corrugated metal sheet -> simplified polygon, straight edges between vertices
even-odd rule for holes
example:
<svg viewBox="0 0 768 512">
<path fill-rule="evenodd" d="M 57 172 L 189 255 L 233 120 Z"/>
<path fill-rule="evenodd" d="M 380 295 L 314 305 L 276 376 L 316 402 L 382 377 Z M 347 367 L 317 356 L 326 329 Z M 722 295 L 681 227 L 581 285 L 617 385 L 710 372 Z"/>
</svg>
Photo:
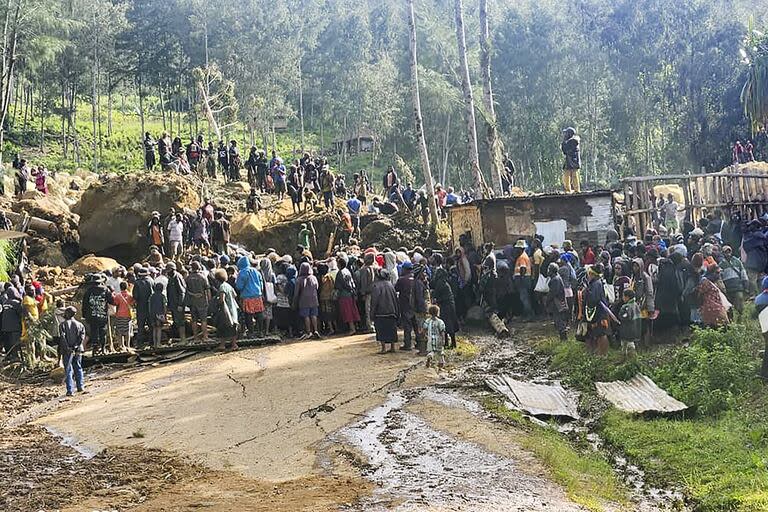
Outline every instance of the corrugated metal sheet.
<svg viewBox="0 0 768 512">
<path fill-rule="evenodd" d="M 486 380 L 488 386 L 508 398 L 512 406 L 535 416 L 551 416 L 566 417 L 575 419 L 579 418 L 577 407 L 578 394 L 567 392 L 560 384 L 545 385 L 519 381 L 502 374 L 498 376 L 494 376 Z"/>
<path fill-rule="evenodd" d="M 656 412 L 674 412 L 684 410 L 688 408 L 685 404 L 675 399 L 660 388 L 647 376 L 639 374 L 628 381 L 600 382 L 595 383 L 598 393 L 617 408 L 624 411 L 633 413 Z"/>
</svg>

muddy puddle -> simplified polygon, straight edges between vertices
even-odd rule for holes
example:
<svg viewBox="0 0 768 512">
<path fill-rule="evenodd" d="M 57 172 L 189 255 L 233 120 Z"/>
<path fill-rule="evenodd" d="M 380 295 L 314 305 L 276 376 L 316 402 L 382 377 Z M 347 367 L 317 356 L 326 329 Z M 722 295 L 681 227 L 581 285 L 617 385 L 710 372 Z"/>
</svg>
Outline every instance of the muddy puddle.
<svg viewBox="0 0 768 512">
<path fill-rule="evenodd" d="M 543 477 L 526 473 L 518 462 L 491 452 L 476 444 L 458 439 L 435 429 L 421 417 L 406 410 L 407 404 L 418 399 L 427 399 L 455 407 L 464 407 L 471 403 L 455 396 L 428 389 L 421 392 L 397 392 L 390 395 L 384 404 L 372 410 L 361 420 L 340 431 L 336 436 L 336 440 L 350 445 L 368 460 L 362 472 L 379 487 L 372 496 L 345 510 L 375 511 L 394 510 L 400 511 L 439 510 L 510 511 L 583 510 L 577 506 L 566 502 L 557 495 L 557 503 L 553 503 L 553 485 Z M 480 411 L 477 404 L 468 406 Z"/>
</svg>

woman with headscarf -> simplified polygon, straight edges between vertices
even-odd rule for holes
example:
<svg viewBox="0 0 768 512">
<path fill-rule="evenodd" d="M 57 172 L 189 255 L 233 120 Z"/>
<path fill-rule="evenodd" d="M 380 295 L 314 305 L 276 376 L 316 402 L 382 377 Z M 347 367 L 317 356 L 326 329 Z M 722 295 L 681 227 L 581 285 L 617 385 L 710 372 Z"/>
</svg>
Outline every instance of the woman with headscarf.
<svg viewBox="0 0 768 512">
<path fill-rule="evenodd" d="M 321 339 L 318 329 L 317 320 L 319 307 L 318 296 L 318 289 L 319 287 L 317 279 L 313 274 L 311 265 L 307 262 L 303 262 L 300 267 L 293 300 L 294 308 L 298 310 L 299 317 L 303 319 L 304 325 L 304 335 L 299 339 Z"/>
<path fill-rule="evenodd" d="M 435 270 L 431 285 L 433 290 L 432 297 L 440 308 L 440 317 L 443 321 L 445 325 L 446 348 L 456 348 L 456 333 L 459 327 L 457 318 L 455 301 L 452 289 L 449 280 L 448 272 L 442 267 L 435 268 Z"/>
<path fill-rule="evenodd" d="M 331 259 L 327 264 L 323 263 L 318 265 L 318 277 L 320 284 L 319 296 L 320 310 L 320 319 L 325 333 L 333 336 L 336 332 L 336 322 L 338 314 L 337 310 L 335 286 L 335 280 L 337 269 L 335 260 Z"/>
<path fill-rule="evenodd" d="M 229 341 L 231 350 L 238 350 L 237 339 L 239 321 L 237 299 L 235 290 L 227 281 L 227 272 L 223 269 L 218 269 L 215 273 L 215 277 L 219 284 L 218 291 L 219 296 L 218 300 L 220 305 L 219 312 L 217 318 L 217 335 L 220 341 L 219 349 L 225 350 L 227 341 Z"/>
<path fill-rule="evenodd" d="M 261 272 L 264 285 L 264 310 L 262 318 L 265 336 L 270 330 L 270 324 L 273 318 L 273 306 L 276 301 L 275 290 L 276 277 L 272 267 L 272 263 L 270 259 L 265 257 L 259 261 L 259 271 Z M 269 299 L 273 299 L 273 302 L 269 302 Z"/>
<path fill-rule="evenodd" d="M 276 302 L 272 308 L 273 321 L 276 328 L 286 333 L 288 338 L 292 338 L 293 336 L 295 322 L 291 308 L 292 296 L 288 294 L 288 278 L 287 274 L 288 266 L 281 262 L 274 267 L 278 272 L 275 276 L 275 290 Z M 295 278 L 295 267 L 290 266 L 293 272 Z"/>
<path fill-rule="evenodd" d="M 371 314 L 373 318 L 376 334 L 376 340 L 381 343 L 381 353 L 386 353 L 386 343 L 390 344 L 389 352 L 395 352 L 395 345 L 397 342 L 397 327 L 399 315 L 397 300 L 397 295 L 390 279 L 390 271 L 386 269 L 379 269 L 372 287 L 371 298 Z"/>
<path fill-rule="evenodd" d="M 626 263 L 625 259 L 619 258 L 614 260 L 613 271 L 613 277 L 612 284 L 614 288 L 614 295 L 615 299 L 612 305 L 614 314 L 618 314 L 619 309 L 622 304 L 623 291 L 630 285 L 630 279 L 631 271 Z"/>
<path fill-rule="evenodd" d="M 396 255 L 393 251 L 388 251 L 384 253 L 384 267 L 388 272 L 390 283 L 394 286 L 397 282 L 399 276 L 397 268 L 397 262 Z"/>
<path fill-rule="evenodd" d="M 655 300 L 655 304 L 656 308 L 659 312 L 659 317 L 655 324 L 663 328 L 674 326 L 679 323 L 678 314 L 678 304 L 682 291 L 679 287 L 676 272 L 675 266 L 672 260 L 668 258 L 660 258 L 658 261 L 658 275 Z"/>
<path fill-rule="evenodd" d="M 701 306 L 701 316 L 703 324 L 707 327 L 712 328 L 716 328 L 727 325 L 729 323 L 727 306 L 725 296 L 715 282 L 719 280 L 721 271 L 719 265 L 711 265 L 697 288 L 697 292 L 700 298 Z"/>
<path fill-rule="evenodd" d="M 609 346 L 608 338 L 609 318 L 606 308 L 606 300 L 602 277 L 602 264 L 587 266 L 587 286 L 582 293 L 582 301 L 581 320 L 587 322 L 586 343 L 590 352 L 602 356 L 607 354 Z"/>
</svg>

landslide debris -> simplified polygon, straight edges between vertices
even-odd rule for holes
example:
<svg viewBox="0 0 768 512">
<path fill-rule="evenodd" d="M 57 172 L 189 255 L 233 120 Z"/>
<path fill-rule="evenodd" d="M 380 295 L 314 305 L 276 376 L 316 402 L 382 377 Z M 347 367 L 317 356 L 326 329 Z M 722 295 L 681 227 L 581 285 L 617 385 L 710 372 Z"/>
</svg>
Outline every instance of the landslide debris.
<svg viewBox="0 0 768 512">
<path fill-rule="evenodd" d="M 194 210 L 200 206 L 200 197 L 190 181 L 185 177 L 173 174 L 137 174 L 118 175 L 103 182 L 93 184 L 84 192 L 80 201 L 73 208 L 80 216 L 79 230 L 81 251 L 111 257 L 123 263 L 131 264 L 145 256 L 147 244 L 145 229 L 151 212 L 157 211 L 166 216 L 170 208 Z"/>
</svg>

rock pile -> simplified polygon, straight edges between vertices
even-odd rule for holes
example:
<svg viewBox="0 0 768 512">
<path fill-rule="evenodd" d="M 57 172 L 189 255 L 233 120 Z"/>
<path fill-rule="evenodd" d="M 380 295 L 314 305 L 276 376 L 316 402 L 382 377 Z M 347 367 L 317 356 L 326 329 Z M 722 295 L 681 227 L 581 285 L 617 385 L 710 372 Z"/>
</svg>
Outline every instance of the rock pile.
<svg viewBox="0 0 768 512">
<path fill-rule="evenodd" d="M 95 183 L 84 192 L 80 201 L 73 209 L 80 217 L 79 230 L 81 251 L 112 257 L 121 262 L 130 264 L 143 258 L 147 251 L 146 227 L 151 212 L 158 211 L 165 216 L 171 207 L 178 210 L 199 208 L 200 198 L 190 182 L 182 176 L 170 174 L 127 174 L 114 177 L 102 183 Z"/>
</svg>

